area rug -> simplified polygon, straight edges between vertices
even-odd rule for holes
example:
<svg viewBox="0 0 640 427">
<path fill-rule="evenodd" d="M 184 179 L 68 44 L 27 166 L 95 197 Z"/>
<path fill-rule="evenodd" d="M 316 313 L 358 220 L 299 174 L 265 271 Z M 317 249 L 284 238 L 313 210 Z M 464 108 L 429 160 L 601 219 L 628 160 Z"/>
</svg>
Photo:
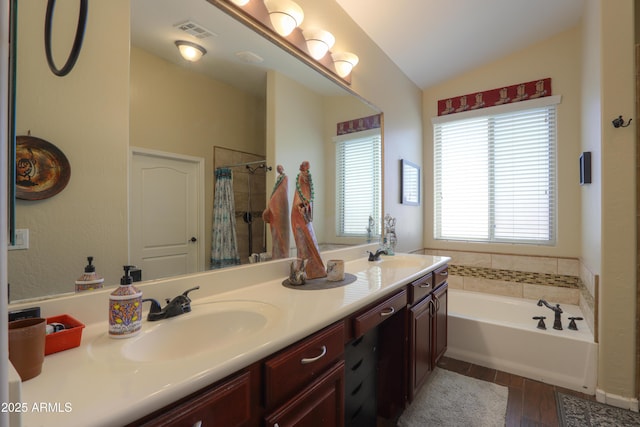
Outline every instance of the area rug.
<svg viewBox="0 0 640 427">
<path fill-rule="evenodd" d="M 558 416 L 561 426 L 570 427 L 602 427 L 606 426 L 625 427 L 635 427 L 640 426 L 640 414 L 629 410 L 619 408 L 593 401 L 583 399 L 579 397 L 565 394 L 560 392 L 556 392 L 556 396 L 558 412 Z"/>
<path fill-rule="evenodd" d="M 398 421 L 398 427 L 422 427 L 431 426 L 454 427 L 504 427 L 508 395 L 508 388 L 503 386 L 469 377 L 436 367 L 429 377 L 425 385 L 408 408 L 403 413 Z"/>
</svg>

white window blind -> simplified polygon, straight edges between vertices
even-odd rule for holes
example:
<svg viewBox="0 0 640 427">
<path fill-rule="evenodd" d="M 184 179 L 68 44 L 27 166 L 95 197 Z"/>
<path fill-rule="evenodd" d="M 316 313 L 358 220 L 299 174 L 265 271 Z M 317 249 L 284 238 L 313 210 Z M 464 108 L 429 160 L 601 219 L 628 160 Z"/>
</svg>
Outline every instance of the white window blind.
<svg viewBox="0 0 640 427">
<path fill-rule="evenodd" d="M 367 236 L 370 216 L 375 220 L 375 227 L 370 233 L 375 236 L 380 234 L 379 218 L 381 217 L 381 139 L 379 129 L 374 132 L 361 132 L 352 134 L 336 139 L 337 203 L 337 210 L 336 231 L 338 236 Z"/>
<path fill-rule="evenodd" d="M 450 120 L 434 124 L 435 160 L 435 239 L 555 245 L 556 232 L 556 104 L 493 115 Z"/>
</svg>

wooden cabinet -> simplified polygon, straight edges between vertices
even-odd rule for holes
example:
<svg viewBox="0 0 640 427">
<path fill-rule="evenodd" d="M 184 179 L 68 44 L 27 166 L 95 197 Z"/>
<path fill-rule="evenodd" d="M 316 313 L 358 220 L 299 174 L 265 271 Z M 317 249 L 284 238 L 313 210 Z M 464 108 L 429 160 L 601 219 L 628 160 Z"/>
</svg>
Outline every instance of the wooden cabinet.
<svg viewBox="0 0 640 427">
<path fill-rule="evenodd" d="M 303 389 L 293 398 L 266 417 L 266 426 L 271 427 L 318 427 L 333 426 L 340 427 L 344 425 L 344 361 L 339 361 L 309 385 Z"/>
<path fill-rule="evenodd" d="M 376 349 L 373 355 L 377 366 L 376 377 L 373 384 L 369 382 L 362 382 L 362 387 L 369 386 L 373 387 L 364 394 L 375 394 L 375 411 L 377 415 L 390 420 L 396 418 L 404 408 L 406 397 L 406 335 L 407 331 L 406 324 L 407 290 L 403 289 L 358 313 L 353 316 L 353 324 L 354 338 L 357 339 L 374 331 L 377 335 Z M 354 426 L 360 425 L 354 414 L 348 414 L 349 425 Z M 350 376 L 357 375 L 356 371 L 348 370 L 346 383 L 352 383 Z M 358 399 L 351 389 L 346 399 Z M 363 412 L 371 409 L 366 405 L 357 405 Z M 350 402 L 347 407 L 357 406 Z"/>
<path fill-rule="evenodd" d="M 447 348 L 447 265 L 410 283 L 393 294 L 385 297 L 363 309 L 265 359 L 256 362 L 238 373 L 142 418 L 128 426 L 176 426 L 180 427 L 205 426 L 252 426 L 265 425 L 269 427 L 362 426 L 372 425 L 376 417 L 396 419 L 404 408 L 414 397 Z M 350 350 L 345 363 L 345 344 Z"/>
<path fill-rule="evenodd" d="M 422 386 L 433 369 L 432 358 L 433 333 L 432 320 L 432 316 L 433 298 L 429 295 L 409 310 L 410 324 L 409 353 L 410 357 L 409 366 L 409 401 L 412 401 L 418 391 Z"/>
<path fill-rule="evenodd" d="M 195 427 L 218 426 L 238 426 L 251 425 L 252 411 L 252 372 L 247 371 L 233 377 L 211 388 L 203 390 L 172 406 L 161 410 L 131 424 L 129 426 L 144 427 Z"/>
<path fill-rule="evenodd" d="M 434 358 L 433 362 L 434 366 L 441 357 L 446 352 L 447 346 L 447 333 L 448 299 L 448 284 L 445 282 L 436 289 L 433 294 L 435 307 L 434 322 Z"/>
<path fill-rule="evenodd" d="M 265 405 L 267 414 L 265 418 L 267 426 L 280 427 L 290 426 L 303 427 L 323 426 L 327 425 L 342 426 L 344 422 L 344 363 L 343 359 L 345 339 L 344 322 L 339 322 L 291 346 L 265 362 Z"/>
<path fill-rule="evenodd" d="M 291 346 L 265 362 L 265 405 L 267 409 L 273 408 L 296 395 L 302 387 L 308 384 L 325 371 L 325 369 L 344 354 L 344 322 L 339 322 Z"/>
<path fill-rule="evenodd" d="M 447 346 L 447 308 L 448 286 L 447 281 L 448 269 L 446 266 L 433 272 L 431 281 L 421 278 L 409 285 L 409 288 L 424 289 L 432 283 L 433 289 L 420 299 L 414 299 L 409 311 L 409 335 L 408 344 L 409 350 L 408 401 L 411 402 L 435 367 L 441 356 L 445 353 Z M 420 288 L 420 284 L 426 285 Z"/>
</svg>

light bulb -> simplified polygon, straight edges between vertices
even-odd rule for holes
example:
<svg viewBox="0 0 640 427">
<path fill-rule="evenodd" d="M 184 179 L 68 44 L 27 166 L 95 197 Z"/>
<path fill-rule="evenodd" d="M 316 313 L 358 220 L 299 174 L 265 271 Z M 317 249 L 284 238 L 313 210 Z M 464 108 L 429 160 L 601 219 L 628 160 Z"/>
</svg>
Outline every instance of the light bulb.
<svg viewBox="0 0 640 427">
<path fill-rule="evenodd" d="M 349 75 L 354 67 L 358 64 L 359 58 L 355 54 L 348 52 L 340 52 L 332 54 L 332 58 L 338 75 L 343 78 Z"/>
<path fill-rule="evenodd" d="M 206 54 L 206 49 L 199 45 L 191 42 L 185 41 L 176 41 L 175 43 L 179 50 L 183 58 L 188 61 L 193 62 L 200 60 L 203 55 Z"/>
<path fill-rule="evenodd" d="M 315 59 L 318 60 L 324 57 L 328 51 L 335 43 L 335 37 L 330 32 L 323 30 L 304 30 L 303 34 L 305 38 L 310 55 Z"/>
<path fill-rule="evenodd" d="M 293 30 L 301 24 L 304 18 L 304 14 L 302 8 L 292 1 L 288 0 L 265 0 L 265 5 L 269 13 L 271 22 L 277 33 L 284 37 L 288 36 Z"/>
</svg>

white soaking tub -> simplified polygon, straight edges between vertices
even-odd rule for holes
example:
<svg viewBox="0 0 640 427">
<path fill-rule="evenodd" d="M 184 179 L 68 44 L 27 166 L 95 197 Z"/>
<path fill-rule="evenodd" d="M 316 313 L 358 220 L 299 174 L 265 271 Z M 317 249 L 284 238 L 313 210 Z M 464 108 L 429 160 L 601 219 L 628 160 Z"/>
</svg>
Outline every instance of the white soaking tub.
<svg viewBox="0 0 640 427">
<path fill-rule="evenodd" d="M 569 322 L 568 317 L 584 317 L 578 305 L 561 304 L 563 330 L 553 330 L 554 312 L 543 306 L 537 306 L 537 300 L 514 298 L 454 289 L 449 289 L 448 308 L 448 349 L 445 356 L 503 371 L 588 394 L 594 394 L 597 383 L 597 347 L 592 333 L 585 321 L 577 321 L 578 331 L 568 329 Z M 534 316 L 545 316 L 546 330 L 538 329 Z M 553 300 L 548 303 L 555 305 Z"/>
</svg>

